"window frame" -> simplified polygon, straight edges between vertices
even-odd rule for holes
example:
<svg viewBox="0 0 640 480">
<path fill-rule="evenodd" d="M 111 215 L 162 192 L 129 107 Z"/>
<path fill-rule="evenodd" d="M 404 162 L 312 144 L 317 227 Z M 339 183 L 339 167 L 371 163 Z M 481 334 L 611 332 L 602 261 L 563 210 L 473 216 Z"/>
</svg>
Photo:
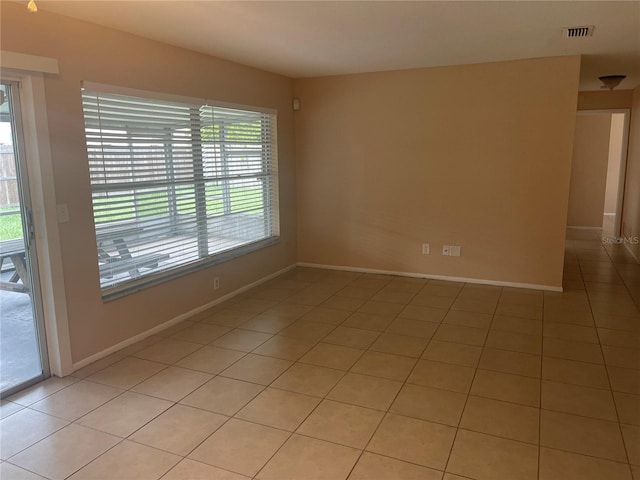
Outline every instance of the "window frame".
<svg viewBox="0 0 640 480">
<path fill-rule="evenodd" d="M 103 302 L 119 298 L 141 290 L 262 249 L 280 242 L 279 182 L 278 163 L 278 137 L 277 133 L 278 113 L 276 109 L 267 108 L 147 91 L 90 82 L 81 82 L 82 89 L 101 94 L 114 94 L 161 102 L 169 102 L 187 104 L 195 106 L 239 110 L 271 116 L 272 138 L 268 144 L 270 148 L 268 170 L 264 177 L 270 184 L 270 193 L 263 189 L 263 211 L 267 237 L 216 253 L 203 252 L 202 248 L 208 249 L 206 235 L 212 231 L 207 224 L 207 211 L 196 208 L 194 225 L 198 225 L 197 230 L 198 259 L 155 272 L 146 273 L 114 285 L 100 286 Z M 212 179 L 196 173 L 198 169 L 202 172 L 205 166 L 202 151 L 198 154 L 194 151 L 205 146 L 204 141 L 191 145 L 194 172 L 193 182 L 188 184 L 194 189 L 196 206 L 198 201 L 198 190 L 203 190 Z M 99 255 L 98 241 L 100 226 L 96 221 L 94 206 L 94 194 L 98 191 L 108 191 L 108 188 L 98 187 L 90 176 L 90 183 L 92 202 L 93 229 L 97 255 Z M 167 183 L 167 209 L 177 211 L 178 206 L 174 197 L 172 206 L 171 194 L 180 183 Z M 165 149 L 175 146 L 169 133 L 163 145 Z M 175 174 L 174 164 L 166 169 L 168 177 Z M 85 132 L 85 145 L 87 149 L 87 166 L 90 158 L 87 136 Z M 221 161 L 228 166 L 229 158 L 225 155 L 221 155 Z M 141 187 L 134 180 L 130 180 L 132 189 Z M 230 197 L 225 200 L 223 191 L 223 205 L 230 202 Z M 134 193 L 134 210 L 138 203 Z M 167 213 L 168 222 L 173 216 Z M 139 221 L 139 217 L 135 216 L 133 222 Z M 200 159 L 199 165 L 195 163 L 196 158 Z M 100 265 L 97 256 L 96 266 Z"/>
</svg>

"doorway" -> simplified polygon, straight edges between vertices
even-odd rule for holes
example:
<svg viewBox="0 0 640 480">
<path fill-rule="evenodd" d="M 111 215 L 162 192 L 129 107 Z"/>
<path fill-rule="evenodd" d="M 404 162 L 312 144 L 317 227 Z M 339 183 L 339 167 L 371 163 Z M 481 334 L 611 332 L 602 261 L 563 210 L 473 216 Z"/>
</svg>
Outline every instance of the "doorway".
<svg viewBox="0 0 640 480">
<path fill-rule="evenodd" d="M 569 227 L 600 231 L 604 241 L 611 241 L 620 237 L 626 167 L 626 160 L 629 114 L 629 110 L 595 110 L 591 111 L 579 111 L 577 115 L 572 163 L 568 223 Z"/>
<path fill-rule="evenodd" d="M 49 372 L 37 258 L 34 240 L 33 219 L 25 154 L 21 109 L 18 82 L 2 80 L 0 84 L 0 397 L 5 397 L 48 376 Z"/>
</svg>

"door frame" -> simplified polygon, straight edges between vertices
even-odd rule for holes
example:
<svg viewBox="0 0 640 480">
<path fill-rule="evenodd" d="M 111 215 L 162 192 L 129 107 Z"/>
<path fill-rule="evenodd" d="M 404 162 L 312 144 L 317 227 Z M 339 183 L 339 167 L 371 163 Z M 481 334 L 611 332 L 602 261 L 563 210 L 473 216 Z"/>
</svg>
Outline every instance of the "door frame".
<svg viewBox="0 0 640 480">
<path fill-rule="evenodd" d="M 21 82 L 4 77 L 0 78 L 9 91 L 11 125 L 14 143 L 13 147 L 18 189 L 25 256 L 32 309 L 32 313 L 38 353 L 40 357 L 41 374 L 15 385 L 0 393 L 0 397 L 4 398 L 50 376 L 50 370 L 46 331 L 42 303 L 37 247 L 33 233 L 33 209 L 25 144 L 24 127 L 20 94 Z"/>
<path fill-rule="evenodd" d="M 21 83 L 20 93 L 25 149 L 25 157 L 29 174 L 29 179 L 35 231 L 45 328 L 48 345 L 48 358 L 51 374 L 61 377 L 71 374 L 73 369 L 65 285 L 61 255 L 62 250 L 58 221 L 52 159 L 49 135 L 45 93 L 45 75 L 57 75 L 57 63 L 55 59 L 2 51 L 2 78 L 9 80 L 17 80 Z"/>
<path fill-rule="evenodd" d="M 620 169 L 618 181 L 618 192 L 616 203 L 616 219 L 614 229 L 614 233 L 617 239 L 622 235 L 622 222 L 624 206 L 624 195 L 625 191 L 628 155 L 628 146 L 630 123 L 631 112 L 630 108 L 621 108 L 617 109 L 600 109 L 578 110 L 576 115 L 613 114 L 624 114 L 623 129 L 621 152 Z"/>
</svg>

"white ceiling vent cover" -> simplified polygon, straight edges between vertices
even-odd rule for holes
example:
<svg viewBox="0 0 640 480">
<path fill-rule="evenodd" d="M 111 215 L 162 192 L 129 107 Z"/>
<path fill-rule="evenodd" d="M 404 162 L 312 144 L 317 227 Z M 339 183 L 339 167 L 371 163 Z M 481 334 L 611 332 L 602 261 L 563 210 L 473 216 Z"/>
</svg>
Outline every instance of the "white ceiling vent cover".
<svg viewBox="0 0 640 480">
<path fill-rule="evenodd" d="M 566 27 L 562 29 L 562 36 L 566 38 L 574 38 L 591 37 L 593 34 L 594 28 L 593 24 L 588 26 Z"/>
</svg>

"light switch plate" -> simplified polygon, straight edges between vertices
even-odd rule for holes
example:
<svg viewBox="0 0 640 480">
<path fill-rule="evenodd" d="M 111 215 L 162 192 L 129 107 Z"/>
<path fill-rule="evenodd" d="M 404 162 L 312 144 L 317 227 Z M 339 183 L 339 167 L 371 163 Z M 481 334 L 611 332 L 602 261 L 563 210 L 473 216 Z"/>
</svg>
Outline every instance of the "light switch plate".
<svg viewBox="0 0 640 480">
<path fill-rule="evenodd" d="M 68 205 L 66 204 L 57 204 L 57 211 L 58 223 L 65 223 L 69 221 L 70 220 L 69 215 Z"/>
</svg>

